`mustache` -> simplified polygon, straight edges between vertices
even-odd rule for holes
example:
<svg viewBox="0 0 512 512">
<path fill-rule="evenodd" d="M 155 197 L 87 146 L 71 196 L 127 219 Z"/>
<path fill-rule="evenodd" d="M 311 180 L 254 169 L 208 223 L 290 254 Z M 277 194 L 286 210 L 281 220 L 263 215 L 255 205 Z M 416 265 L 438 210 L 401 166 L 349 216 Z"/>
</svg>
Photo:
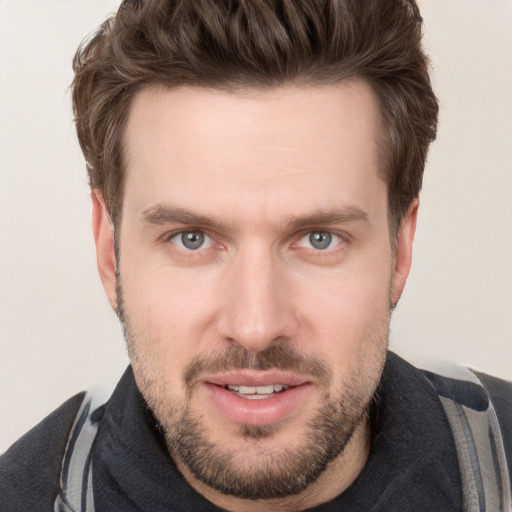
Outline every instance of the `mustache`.
<svg viewBox="0 0 512 512">
<path fill-rule="evenodd" d="M 312 377 L 327 387 L 332 382 L 332 373 L 328 365 L 321 359 L 314 355 L 305 355 L 289 345 L 274 344 L 259 352 L 251 352 L 238 345 L 232 345 L 223 352 L 209 355 L 197 355 L 188 366 L 184 374 L 183 378 L 188 389 L 192 388 L 201 378 L 207 375 L 229 371 L 248 370 L 267 370 L 274 369 L 291 372 L 304 376 Z"/>
</svg>

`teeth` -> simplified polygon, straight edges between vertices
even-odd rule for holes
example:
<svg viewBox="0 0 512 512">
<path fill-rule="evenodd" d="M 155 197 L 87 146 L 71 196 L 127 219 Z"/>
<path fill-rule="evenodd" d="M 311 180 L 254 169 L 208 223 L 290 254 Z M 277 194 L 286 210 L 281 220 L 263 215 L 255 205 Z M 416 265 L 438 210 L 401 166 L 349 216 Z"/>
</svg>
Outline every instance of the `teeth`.
<svg viewBox="0 0 512 512">
<path fill-rule="evenodd" d="M 277 393 L 283 391 L 289 387 L 285 385 L 276 384 L 278 385 L 255 386 L 227 385 L 227 388 L 238 393 L 246 395 L 269 395 L 273 393 Z"/>
<path fill-rule="evenodd" d="M 269 385 L 265 386 L 260 386 L 255 388 L 256 393 L 260 395 L 268 395 L 274 392 L 274 385 Z"/>
<path fill-rule="evenodd" d="M 238 392 L 242 394 L 255 394 L 257 388 L 255 387 L 239 386 L 239 388 Z"/>
</svg>

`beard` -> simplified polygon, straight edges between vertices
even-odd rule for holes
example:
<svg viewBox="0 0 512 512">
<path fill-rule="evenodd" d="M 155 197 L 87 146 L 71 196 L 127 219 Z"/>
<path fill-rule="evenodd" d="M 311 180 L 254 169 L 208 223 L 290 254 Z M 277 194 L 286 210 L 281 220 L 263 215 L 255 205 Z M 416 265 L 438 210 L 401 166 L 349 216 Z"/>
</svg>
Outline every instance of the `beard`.
<svg viewBox="0 0 512 512">
<path fill-rule="evenodd" d="M 275 340 L 269 347 L 257 353 L 250 352 L 238 345 L 230 345 L 224 352 L 194 357 L 182 377 L 186 392 L 183 398 L 176 396 L 167 382 L 166 369 L 151 348 L 158 342 L 135 330 L 124 306 L 121 286 L 118 279 L 118 315 L 122 324 L 130 358 L 140 392 L 155 417 L 164 436 L 169 453 L 180 469 L 202 483 L 224 494 L 248 500 L 260 500 L 281 498 L 298 494 L 319 478 L 330 462 L 342 455 L 357 428 L 367 421 L 371 404 L 379 384 L 386 359 L 389 327 L 389 318 L 363 342 L 372 349 L 370 353 L 361 355 L 345 380 L 334 383 L 329 365 L 318 357 L 302 353 L 285 341 Z M 201 377 L 209 373 L 246 369 L 259 370 L 277 369 L 312 377 L 318 382 L 322 392 L 317 408 L 289 446 L 279 438 L 281 425 L 239 425 L 237 438 L 227 445 L 215 440 L 215 433 L 208 429 L 207 418 L 194 410 L 194 393 Z M 275 440 L 270 449 L 268 442 Z"/>
</svg>

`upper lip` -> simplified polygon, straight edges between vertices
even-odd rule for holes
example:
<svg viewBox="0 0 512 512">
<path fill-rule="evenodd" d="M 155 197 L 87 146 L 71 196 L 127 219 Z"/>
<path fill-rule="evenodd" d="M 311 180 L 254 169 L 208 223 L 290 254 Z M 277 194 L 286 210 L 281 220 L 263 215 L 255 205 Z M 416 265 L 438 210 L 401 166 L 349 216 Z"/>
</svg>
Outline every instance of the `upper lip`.
<svg viewBox="0 0 512 512">
<path fill-rule="evenodd" d="M 229 372 L 207 376 L 201 379 L 203 382 L 213 384 L 219 386 L 236 385 L 256 387 L 260 386 L 264 386 L 272 384 L 278 384 L 291 387 L 302 385 L 311 381 L 307 377 L 276 370 L 265 371 L 259 370 L 241 370 L 243 371 Z"/>
</svg>

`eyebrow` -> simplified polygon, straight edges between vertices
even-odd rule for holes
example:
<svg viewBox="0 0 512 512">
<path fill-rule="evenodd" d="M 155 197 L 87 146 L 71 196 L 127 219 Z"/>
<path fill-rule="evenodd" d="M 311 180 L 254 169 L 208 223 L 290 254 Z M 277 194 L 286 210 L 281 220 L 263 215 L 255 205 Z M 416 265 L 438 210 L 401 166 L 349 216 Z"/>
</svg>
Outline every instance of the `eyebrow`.
<svg viewBox="0 0 512 512">
<path fill-rule="evenodd" d="M 222 230 L 226 230 L 230 227 L 226 223 L 218 221 L 211 216 L 197 213 L 178 207 L 162 204 L 160 203 L 145 210 L 141 216 L 142 223 L 157 225 L 164 225 L 178 223 L 186 225 L 193 225 L 211 229 Z"/>
<path fill-rule="evenodd" d="M 293 230 L 300 230 L 301 228 L 340 223 L 362 222 L 367 223 L 369 222 L 368 214 L 358 206 L 354 205 L 351 205 L 340 209 L 332 210 L 318 210 L 308 214 L 299 216 L 292 217 L 287 223 L 287 228 Z"/>
<path fill-rule="evenodd" d="M 160 203 L 145 210 L 140 217 L 143 223 L 155 225 L 165 225 L 177 223 L 192 226 L 224 231 L 233 229 L 232 225 L 218 220 L 208 215 L 197 213 L 178 207 Z M 307 214 L 303 215 L 294 216 L 287 221 L 285 225 L 287 230 L 299 230 L 304 228 L 338 223 L 369 222 L 368 214 L 357 205 L 351 205 L 340 209 L 332 210 L 317 210 Z"/>
</svg>

